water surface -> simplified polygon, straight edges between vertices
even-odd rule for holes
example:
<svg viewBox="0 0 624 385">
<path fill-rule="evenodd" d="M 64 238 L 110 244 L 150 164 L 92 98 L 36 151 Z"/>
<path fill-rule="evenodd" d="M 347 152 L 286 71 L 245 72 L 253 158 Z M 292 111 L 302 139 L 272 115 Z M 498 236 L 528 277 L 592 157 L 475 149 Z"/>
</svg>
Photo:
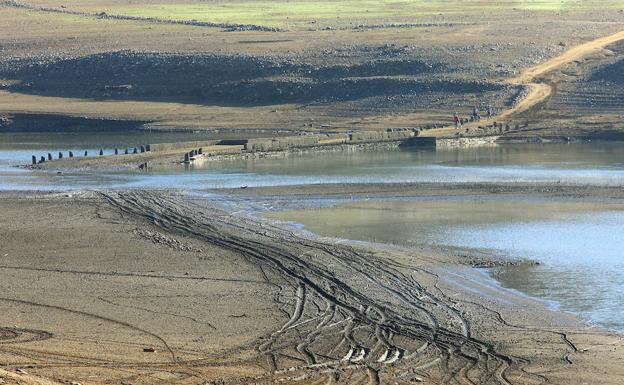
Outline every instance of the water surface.
<svg viewBox="0 0 624 385">
<path fill-rule="evenodd" d="M 303 224 L 309 230 L 327 236 L 411 246 L 423 244 L 448 246 L 477 249 L 499 255 L 540 261 L 540 265 L 495 268 L 489 273 L 504 286 L 551 301 L 558 308 L 579 314 L 589 321 L 610 329 L 624 331 L 624 224 L 624 204 L 590 203 L 575 201 L 552 201 L 534 200 L 506 201 L 463 197 L 454 199 L 423 199 L 407 201 L 373 201 L 350 203 L 327 208 L 289 211 L 265 214 L 271 217 Z"/>
<path fill-rule="evenodd" d="M 113 148 L 131 147 L 148 142 L 198 139 L 189 135 L 175 138 L 170 136 L 152 137 L 148 134 L 102 137 L 79 134 L 70 141 L 67 136 L 15 136 L 0 134 L 0 185 L 0 189 L 144 188 L 169 188 L 200 189 L 330 183 L 363 183 L 442 182 L 451 183 L 502 182 L 507 183 L 530 182 L 605 185 L 624 185 L 624 145 L 608 143 L 592 144 L 582 143 L 560 144 L 519 144 L 477 148 L 444 150 L 410 149 L 367 152 L 343 152 L 297 155 L 282 157 L 206 163 L 202 165 L 187 167 L 175 165 L 153 169 L 146 173 L 134 171 L 102 172 L 79 171 L 52 177 L 36 173 L 26 173 L 11 166 L 18 164 L 29 164 L 32 153 L 38 156 L 71 149 L 80 154 L 85 149 L 94 152 L 99 148 L 104 148 L 106 153 L 111 153 Z"/>
<path fill-rule="evenodd" d="M 511 183 L 553 183 L 624 186 L 624 146 L 618 143 L 519 144 L 467 149 L 437 150 L 417 149 L 309 154 L 272 158 L 220 162 L 188 167 L 173 165 L 144 172 L 133 170 L 110 172 L 79 170 L 63 173 L 32 171 L 14 166 L 30 163 L 30 157 L 71 150 L 78 154 L 103 150 L 110 154 L 113 148 L 133 147 L 148 143 L 221 138 L 223 134 L 132 133 L 29 134 L 0 134 L 0 190 L 53 190 L 113 188 L 176 188 L 195 191 L 246 186 L 273 186 L 302 184 L 435 182 L 458 183 L 484 182 Z M 413 201 L 381 201 L 355 204 L 328 209 L 291 213 L 283 217 L 307 225 L 311 230 L 328 235 L 354 239 L 410 245 L 424 243 L 487 249 L 508 256 L 537 259 L 543 262 L 541 266 L 497 269 L 491 272 L 503 285 L 543 298 L 553 300 L 563 309 L 577 312 L 604 326 L 624 330 L 624 298 L 623 233 L 624 218 L 620 206 L 579 202 L 482 200 L 478 198 L 459 197 Z M 280 206 L 268 203 L 266 208 L 272 210 Z"/>
</svg>

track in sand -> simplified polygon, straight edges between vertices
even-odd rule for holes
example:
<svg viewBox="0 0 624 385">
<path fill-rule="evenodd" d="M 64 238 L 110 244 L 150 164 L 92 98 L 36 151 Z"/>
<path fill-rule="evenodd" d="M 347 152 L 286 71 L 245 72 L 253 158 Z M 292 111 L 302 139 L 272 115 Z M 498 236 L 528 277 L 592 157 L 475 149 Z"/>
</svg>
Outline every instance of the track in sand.
<svg viewBox="0 0 624 385">
<path fill-rule="evenodd" d="M 470 321 L 442 291 L 434 292 L 420 283 L 422 279 L 437 280 L 437 275 L 423 268 L 408 266 L 373 252 L 305 237 L 252 218 L 235 216 L 208 206 L 171 196 L 139 191 L 128 192 L 100 193 L 103 198 L 123 213 L 155 224 L 166 231 L 193 237 L 239 253 L 271 275 L 281 277 L 281 294 L 278 300 L 289 317 L 286 322 L 257 344 L 258 357 L 262 357 L 271 381 L 290 384 L 319 383 L 362 383 L 373 384 L 386 383 L 405 384 L 423 381 L 438 384 L 515 384 L 539 384 L 546 379 L 525 369 L 530 361 L 501 353 L 491 344 L 472 336 Z"/>
</svg>

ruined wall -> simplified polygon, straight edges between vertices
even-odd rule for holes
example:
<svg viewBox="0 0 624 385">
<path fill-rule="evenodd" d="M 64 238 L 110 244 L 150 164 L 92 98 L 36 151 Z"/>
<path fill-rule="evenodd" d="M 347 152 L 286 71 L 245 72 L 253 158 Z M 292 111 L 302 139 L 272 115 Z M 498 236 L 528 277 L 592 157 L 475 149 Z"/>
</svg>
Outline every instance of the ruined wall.
<svg viewBox="0 0 624 385">
<path fill-rule="evenodd" d="M 497 145 L 500 138 L 500 136 L 485 136 L 481 137 L 465 137 L 459 138 L 437 139 L 436 144 L 436 148 L 446 148 L 467 147 L 486 146 Z"/>
<path fill-rule="evenodd" d="M 185 142 L 167 143 L 149 144 L 149 151 L 155 152 L 158 151 L 164 151 L 189 149 L 193 148 L 197 149 L 203 147 L 207 147 L 212 146 L 217 144 L 218 142 L 216 139 L 211 141 L 191 141 Z"/>
<path fill-rule="evenodd" d="M 302 148 L 329 145 L 371 143 L 375 142 L 396 141 L 400 141 L 408 139 L 413 135 L 413 131 L 408 129 L 390 129 L 386 131 L 367 131 L 348 134 L 332 134 L 301 136 L 274 138 L 261 138 L 248 140 L 245 146 L 245 150 L 249 152 L 255 152 L 276 151 L 294 148 Z"/>
</svg>

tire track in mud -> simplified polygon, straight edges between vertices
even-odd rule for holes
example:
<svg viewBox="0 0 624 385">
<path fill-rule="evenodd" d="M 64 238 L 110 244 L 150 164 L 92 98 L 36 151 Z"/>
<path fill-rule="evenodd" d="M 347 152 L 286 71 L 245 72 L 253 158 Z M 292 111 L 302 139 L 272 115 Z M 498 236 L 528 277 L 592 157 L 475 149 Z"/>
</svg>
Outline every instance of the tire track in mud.
<svg viewBox="0 0 624 385">
<path fill-rule="evenodd" d="M 85 275 L 107 276 L 116 277 L 147 278 L 156 279 L 179 280 L 212 281 L 220 282 L 249 283 L 275 285 L 269 281 L 245 280 L 223 278 L 203 277 L 193 276 L 163 275 L 142 273 L 120 272 L 83 271 L 79 270 L 72 270 L 56 268 L 41 268 L 17 266 L 0 265 L 0 269 L 13 270 L 18 270 L 44 272 L 64 274 Z"/>
<path fill-rule="evenodd" d="M 409 383 L 409 377 L 422 376 L 443 384 L 512 384 L 511 378 L 525 375 L 521 367 L 526 361 L 497 352 L 493 345 L 471 337 L 469 320 L 444 299 L 428 291 L 403 269 L 378 255 L 343 245 L 326 243 L 296 235 L 291 232 L 259 222 L 251 218 L 235 216 L 173 196 L 142 191 L 98 193 L 104 200 L 124 213 L 150 222 L 164 230 L 193 237 L 238 253 L 262 268 L 278 275 L 293 288 L 294 305 L 286 323 L 258 345 L 258 352 L 266 357 L 267 366 L 275 381 L 291 383 L 326 379 L 328 383 L 340 383 L 353 376 L 364 378 L 371 384 L 385 382 L 389 376 L 397 384 Z M 541 379 L 534 378 L 528 383 L 540 383 Z M 336 326 L 346 322 L 343 330 Z"/>
<path fill-rule="evenodd" d="M 177 359 L 174 351 L 164 339 L 155 333 L 148 331 L 123 321 L 116 320 L 108 317 L 73 309 L 49 304 L 44 304 L 26 300 L 11 298 L 0 297 L 0 302 L 8 302 L 17 304 L 47 308 L 75 314 L 81 316 L 92 318 L 108 322 L 132 329 L 152 337 L 159 341 L 169 353 L 173 362 L 177 362 Z"/>
<path fill-rule="evenodd" d="M 27 329 L 8 327 L 0 327 L 0 344 L 13 344 L 47 340 L 48 339 L 53 338 L 54 334 L 47 331 L 31 329 Z"/>
<path fill-rule="evenodd" d="M 203 321 L 191 316 L 174 313 L 169 312 L 159 311 L 139 306 L 133 305 L 124 304 L 107 299 L 101 296 L 98 296 L 97 299 L 113 306 L 120 307 L 124 307 L 142 311 L 154 314 L 166 315 L 178 318 L 184 318 L 192 321 L 196 323 L 202 324 L 207 326 L 214 330 L 217 330 L 217 328 L 209 322 Z"/>
</svg>

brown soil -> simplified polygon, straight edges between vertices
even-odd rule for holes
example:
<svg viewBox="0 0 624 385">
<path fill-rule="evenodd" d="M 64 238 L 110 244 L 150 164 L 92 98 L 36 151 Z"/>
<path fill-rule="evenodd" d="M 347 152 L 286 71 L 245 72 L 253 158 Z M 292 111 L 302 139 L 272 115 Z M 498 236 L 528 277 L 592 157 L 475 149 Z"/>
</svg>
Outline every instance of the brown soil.
<svg viewBox="0 0 624 385">
<path fill-rule="evenodd" d="M 221 28 L 151 22 L 147 20 L 124 20 L 37 10 L 39 6 L 91 12 L 96 4 L 61 7 L 55 2 L 21 2 L 36 9 L 18 8 L 3 2 L 0 6 L 5 17 L 0 25 L 3 53 L 0 65 L 2 115 L 40 113 L 99 118 L 118 120 L 140 121 L 155 129 L 278 128 L 293 130 L 363 130 L 393 127 L 442 127 L 447 125 L 454 110 L 465 116 L 475 103 L 490 104 L 499 112 L 516 106 L 513 111 L 525 113 L 515 117 L 522 121 L 534 116 L 530 107 L 548 95 L 545 85 L 534 85 L 528 99 L 518 104 L 524 82 L 504 81 L 515 78 L 527 68 L 549 71 L 572 58 L 574 53 L 592 54 L 598 51 L 586 45 L 560 56 L 567 49 L 619 31 L 620 13 L 601 10 L 556 15 L 515 9 L 504 12 L 470 13 L 456 20 L 451 16 L 417 17 L 399 29 L 389 21 L 370 19 L 362 26 L 353 27 L 347 19 L 337 21 L 332 30 L 296 29 L 272 32 L 250 29 L 231 33 Z M 541 67 L 534 66 L 552 58 Z"/>
</svg>

